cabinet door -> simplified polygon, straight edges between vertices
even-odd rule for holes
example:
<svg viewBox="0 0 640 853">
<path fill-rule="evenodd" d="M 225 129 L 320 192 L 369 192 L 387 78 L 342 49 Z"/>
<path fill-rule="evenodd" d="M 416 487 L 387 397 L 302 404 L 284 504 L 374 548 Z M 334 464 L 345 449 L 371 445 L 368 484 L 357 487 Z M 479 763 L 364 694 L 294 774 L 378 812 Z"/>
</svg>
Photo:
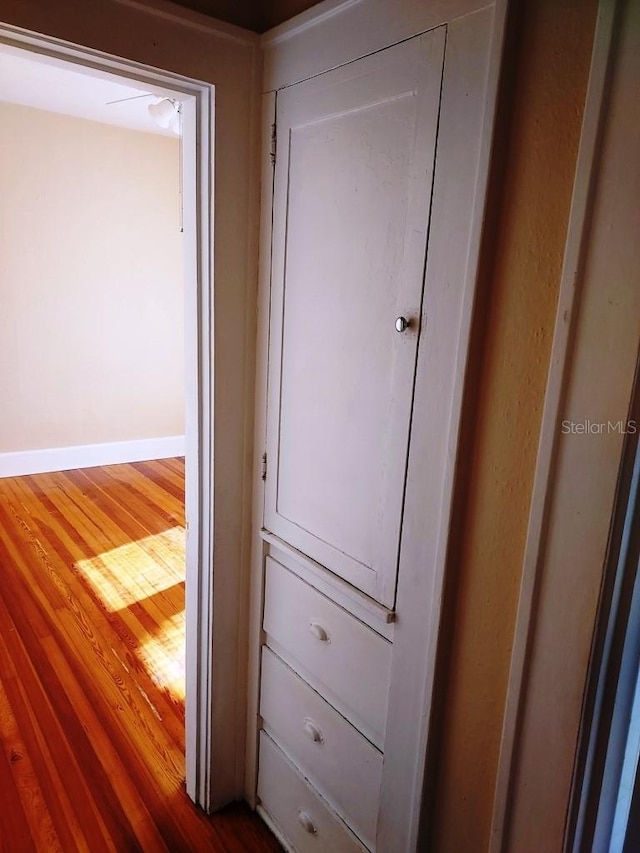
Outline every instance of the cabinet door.
<svg viewBox="0 0 640 853">
<path fill-rule="evenodd" d="M 417 348 L 420 335 L 425 333 L 421 306 L 436 144 L 445 34 L 439 29 L 277 92 L 277 160 L 275 170 L 267 437 L 268 467 L 265 501 L 265 527 L 384 605 L 394 605 Z"/>
</svg>

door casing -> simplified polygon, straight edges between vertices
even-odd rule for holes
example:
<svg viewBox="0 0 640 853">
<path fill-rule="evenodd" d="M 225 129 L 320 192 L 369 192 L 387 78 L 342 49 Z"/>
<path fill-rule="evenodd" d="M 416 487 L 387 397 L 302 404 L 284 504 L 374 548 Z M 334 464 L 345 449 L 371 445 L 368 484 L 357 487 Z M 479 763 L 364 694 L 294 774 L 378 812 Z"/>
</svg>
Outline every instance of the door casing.
<svg viewBox="0 0 640 853">
<path fill-rule="evenodd" d="M 215 804 L 211 789 L 213 650 L 211 639 L 213 590 L 213 475 L 212 310 L 213 284 L 212 204 L 214 111 L 214 87 L 209 84 L 43 36 L 3 24 L 0 28 L 0 43 L 31 54 L 36 58 L 90 69 L 92 74 L 125 78 L 153 92 L 174 97 L 182 102 L 182 168 L 185 302 L 186 378 L 186 647 L 186 784 L 188 796 L 207 811 Z"/>
</svg>

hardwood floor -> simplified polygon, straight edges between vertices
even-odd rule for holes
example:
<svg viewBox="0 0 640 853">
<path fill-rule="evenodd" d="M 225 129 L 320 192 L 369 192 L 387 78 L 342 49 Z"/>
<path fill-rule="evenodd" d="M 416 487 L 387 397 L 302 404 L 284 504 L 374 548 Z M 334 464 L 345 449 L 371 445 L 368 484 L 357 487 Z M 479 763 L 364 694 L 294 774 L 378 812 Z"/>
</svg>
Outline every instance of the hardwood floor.
<svg viewBox="0 0 640 853">
<path fill-rule="evenodd" d="M 275 851 L 281 849 L 264 825 L 246 807 L 238 805 L 210 818 L 190 804 L 184 789 L 184 466 L 176 459 L 0 480 L 0 850 L 9 853 L 32 851 L 127 851 Z"/>
</svg>

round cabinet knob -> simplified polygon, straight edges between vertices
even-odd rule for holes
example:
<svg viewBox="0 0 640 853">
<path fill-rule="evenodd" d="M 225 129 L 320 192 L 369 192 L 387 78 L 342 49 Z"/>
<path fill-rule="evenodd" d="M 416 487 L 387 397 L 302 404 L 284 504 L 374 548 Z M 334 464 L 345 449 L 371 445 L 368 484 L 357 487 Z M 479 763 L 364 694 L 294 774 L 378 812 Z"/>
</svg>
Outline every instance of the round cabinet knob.
<svg viewBox="0 0 640 853">
<path fill-rule="evenodd" d="M 312 635 L 317 639 L 322 642 L 329 642 L 329 636 L 327 632 L 322 625 L 317 622 L 313 621 L 309 623 L 309 629 Z"/>
<path fill-rule="evenodd" d="M 317 834 L 317 830 L 311 817 L 307 812 L 301 809 L 298 813 L 298 820 L 301 825 L 305 830 L 307 832 L 314 835 Z"/>
<path fill-rule="evenodd" d="M 306 735 L 314 742 L 320 744 L 324 744 L 324 739 L 321 731 L 310 717 L 303 720 L 303 729 Z"/>
<path fill-rule="evenodd" d="M 409 321 L 403 316 L 399 316 L 395 322 L 395 327 L 397 332 L 402 333 L 406 331 L 409 326 Z"/>
</svg>

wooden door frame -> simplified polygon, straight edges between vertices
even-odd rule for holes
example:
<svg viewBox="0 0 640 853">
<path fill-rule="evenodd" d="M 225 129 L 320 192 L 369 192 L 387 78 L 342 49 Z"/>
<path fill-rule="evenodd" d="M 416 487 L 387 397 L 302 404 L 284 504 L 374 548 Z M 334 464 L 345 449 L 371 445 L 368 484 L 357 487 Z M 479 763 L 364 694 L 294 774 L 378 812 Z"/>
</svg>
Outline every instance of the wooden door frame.
<svg viewBox="0 0 640 853">
<path fill-rule="evenodd" d="M 185 729 L 187 794 L 208 812 L 229 797 L 215 790 L 212 775 L 214 760 L 214 691 L 213 602 L 214 594 L 234 606 L 225 587 L 214 582 L 213 565 L 214 518 L 213 511 L 214 467 L 213 412 L 213 241 L 212 237 L 213 197 L 214 86 L 200 81 L 8 25 L 0 24 L 0 43 L 42 57 L 91 70 L 95 74 L 113 74 L 183 98 L 183 138 L 181 167 L 183 176 L 186 373 L 186 519 L 187 537 L 186 560 L 186 718 Z"/>
</svg>

